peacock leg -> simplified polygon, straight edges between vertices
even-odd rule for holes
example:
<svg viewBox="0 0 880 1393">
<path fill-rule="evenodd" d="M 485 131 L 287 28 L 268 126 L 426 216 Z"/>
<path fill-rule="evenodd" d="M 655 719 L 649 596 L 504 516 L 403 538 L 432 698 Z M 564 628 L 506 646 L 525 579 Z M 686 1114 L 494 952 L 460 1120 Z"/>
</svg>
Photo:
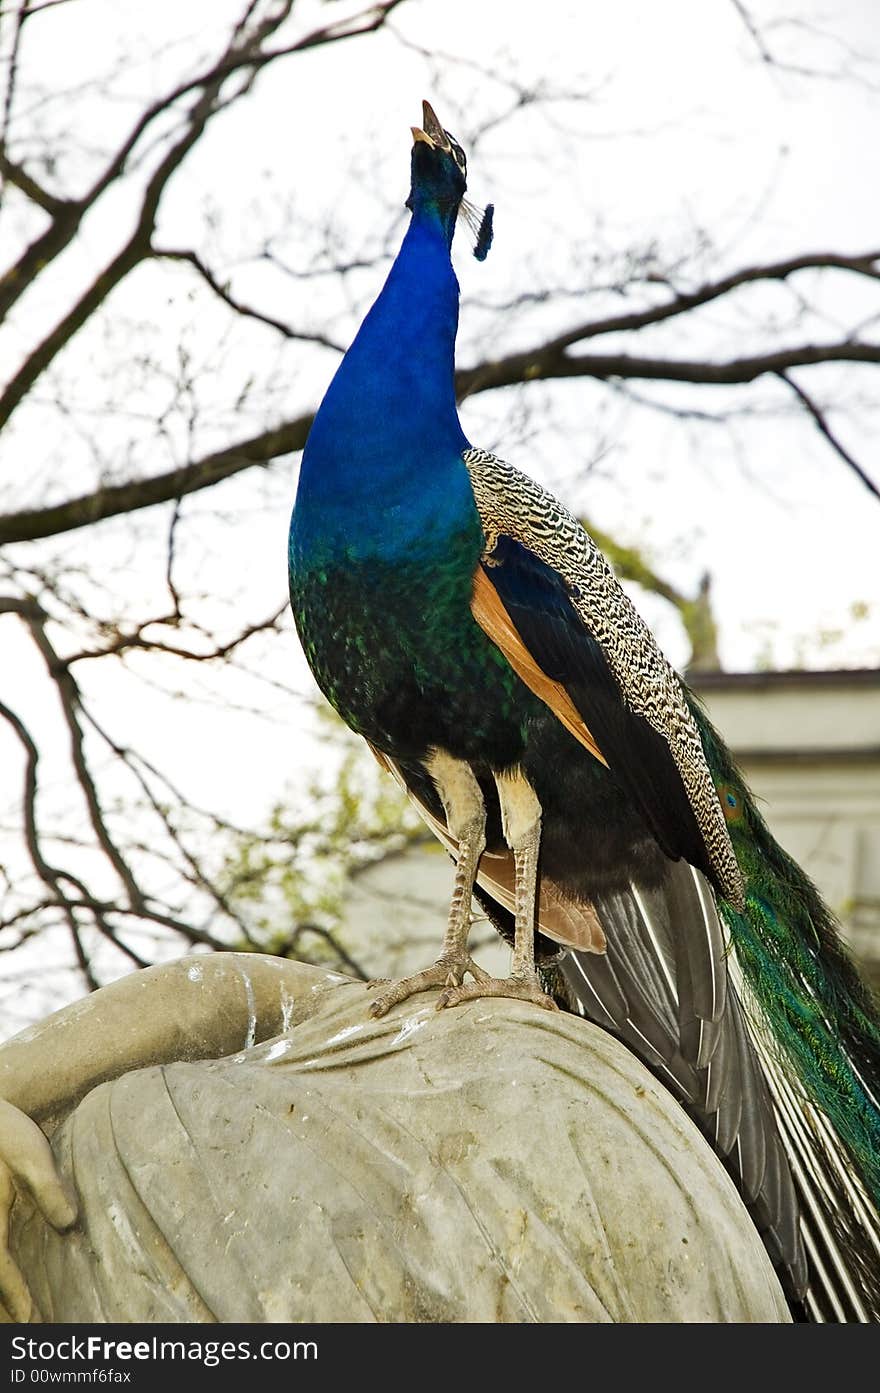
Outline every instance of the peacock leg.
<svg viewBox="0 0 880 1393">
<path fill-rule="evenodd" d="M 548 1009 L 557 1009 L 554 1001 L 544 992 L 535 966 L 534 941 L 538 862 L 541 828 L 541 806 L 531 786 L 520 773 L 496 775 L 505 838 L 514 855 L 515 871 L 515 937 L 510 977 L 504 979 L 488 977 L 485 973 L 472 984 L 452 984 L 442 994 L 438 1002 L 439 1007 L 453 1006 L 469 1000 L 497 996 L 528 1000 Z"/>
<path fill-rule="evenodd" d="M 467 941 L 471 925 L 471 901 L 479 860 L 485 846 L 486 811 L 480 787 L 469 765 L 437 750 L 427 766 L 444 806 L 449 830 L 459 843 L 459 850 L 449 915 L 440 955 L 433 966 L 394 983 L 372 1004 L 370 1014 L 380 1018 L 392 1007 L 416 993 L 436 987 L 458 987 L 467 971 L 478 982 L 491 980 L 488 974 L 476 964 L 467 951 Z"/>
</svg>

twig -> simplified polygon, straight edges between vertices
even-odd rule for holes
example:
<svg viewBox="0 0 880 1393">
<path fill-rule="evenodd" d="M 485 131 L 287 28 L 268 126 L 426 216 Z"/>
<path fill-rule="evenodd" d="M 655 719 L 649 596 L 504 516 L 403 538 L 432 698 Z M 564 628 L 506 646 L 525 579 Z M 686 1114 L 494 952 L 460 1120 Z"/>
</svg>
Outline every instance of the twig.
<svg viewBox="0 0 880 1393">
<path fill-rule="evenodd" d="M 308 414 L 175 469 L 143 479 L 105 487 L 54 506 L 0 515 L 0 544 L 54 536 L 110 518 L 182 497 L 200 491 L 253 466 L 264 466 L 279 457 L 303 448 L 313 416 Z"/>
<path fill-rule="evenodd" d="M 217 297 L 236 313 L 254 320 L 274 329 L 287 339 L 318 344 L 341 354 L 345 347 L 321 333 L 294 330 L 291 326 L 272 316 L 257 310 L 235 299 L 224 285 L 219 282 L 209 268 L 193 250 L 152 247 L 152 256 L 156 259 L 184 262 L 192 266 Z"/>
<path fill-rule="evenodd" d="M 337 940 L 331 930 L 312 922 L 305 922 L 296 926 L 289 937 L 289 951 L 295 950 L 303 934 L 310 933 L 323 938 L 332 948 L 342 963 L 347 967 L 361 980 L 365 981 L 369 980 L 369 974 L 351 956 Z"/>
<path fill-rule="evenodd" d="M 866 473 L 855 458 L 848 452 L 831 430 L 826 418 L 814 401 L 787 372 L 781 371 L 778 376 L 790 389 L 795 394 L 814 421 L 818 429 L 841 459 L 851 468 L 861 482 L 876 498 L 880 501 L 880 489 Z"/>
</svg>

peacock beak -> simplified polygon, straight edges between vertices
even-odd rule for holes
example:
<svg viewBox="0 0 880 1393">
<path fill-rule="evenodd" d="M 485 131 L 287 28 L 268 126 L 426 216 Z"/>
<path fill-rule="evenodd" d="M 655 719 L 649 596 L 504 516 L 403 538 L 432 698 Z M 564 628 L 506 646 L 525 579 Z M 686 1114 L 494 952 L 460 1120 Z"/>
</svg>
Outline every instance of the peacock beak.
<svg viewBox="0 0 880 1393">
<path fill-rule="evenodd" d="M 440 124 L 432 108 L 428 102 L 423 100 L 423 118 L 422 127 L 412 127 L 413 138 L 415 143 L 421 142 L 426 143 L 433 148 L 439 149 L 447 152 L 451 151 L 450 143 L 445 131 Z"/>
</svg>

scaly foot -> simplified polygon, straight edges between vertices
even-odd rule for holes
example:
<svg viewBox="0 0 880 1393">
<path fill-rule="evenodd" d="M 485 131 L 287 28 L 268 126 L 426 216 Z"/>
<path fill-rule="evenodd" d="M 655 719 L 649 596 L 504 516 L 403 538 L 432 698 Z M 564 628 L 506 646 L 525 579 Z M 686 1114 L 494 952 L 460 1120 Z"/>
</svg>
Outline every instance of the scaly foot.
<svg viewBox="0 0 880 1393">
<path fill-rule="evenodd" d="M 463 990 L 462 985 L 465 973 L 471 973 L 476 988 L 482 982 L 490 983 L 493 979 L 467 954 L 456 955 L 442 955 L 433 966 L 394 983 L 370 1007 L 370 1015 L 375 1018 L 383 1016 L 394 1006 L 420 992 L 438 987 L 445 987 L 455 990 Z M 369 988 L 386 985 L 387 978 L 368 983 Z"/>
<path fill-rule="evenodd" d="M 437 1009 L 456 1006 L 465 1002 L 490 997 L 501 997 L 529 1001 L 545 1009 L 558 1010 L 557 1004 L 541 987 L 537 976 L 511 976 L 504 979 L 488 977 L 484 974 L 483 980 L 479 980 L 472 984 L 458 984 L 449 986 L 441 995 L 437 1003 Z"/>
</svg>

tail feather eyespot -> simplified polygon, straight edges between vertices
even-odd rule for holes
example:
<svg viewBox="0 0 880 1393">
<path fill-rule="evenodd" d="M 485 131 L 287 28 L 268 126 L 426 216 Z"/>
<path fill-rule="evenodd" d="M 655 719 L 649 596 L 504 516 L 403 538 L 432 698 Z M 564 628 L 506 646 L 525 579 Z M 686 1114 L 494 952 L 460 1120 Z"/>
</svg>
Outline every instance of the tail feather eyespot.
<svg viewBox="0 0 880 1393">
<path fill-rule="evenodd" d="M 744 801 L 741 793 L 732 785 L 728 783 L 723 783 L 716 786 L 724 817 L 728 824 L 735 824 L 741 821 L 744 815 Z"/>
</svg>

